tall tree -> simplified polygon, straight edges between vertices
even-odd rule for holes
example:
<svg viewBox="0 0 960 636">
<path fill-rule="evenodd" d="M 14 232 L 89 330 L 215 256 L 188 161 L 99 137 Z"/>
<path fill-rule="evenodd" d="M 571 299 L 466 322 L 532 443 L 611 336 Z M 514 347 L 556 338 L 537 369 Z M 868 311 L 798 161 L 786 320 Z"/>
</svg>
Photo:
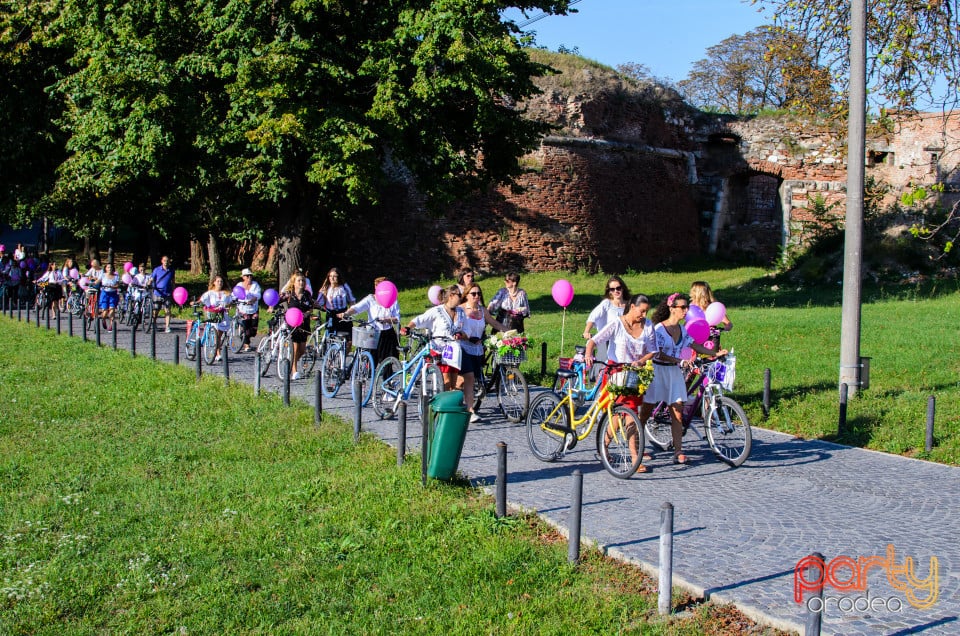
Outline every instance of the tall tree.
<svg viewBox="0 0 960 636">
<path fill-rule="evenodd" d="M 830 110 L 834 101 L 830 72 L 818 64 L 814 47 L 801 37 L 776 27 L 764 26 L 742 35 L 734 35 L 707 49 L 707 57 L 696 62 L 687 78 L 679 83 L 678 87 L 688 100 L 697 105 L 737 114 L 753 113 L 766 108 L 802 110 L 817 112 Z"/>
<path fill-rule="evenodd" d="M 875 100 L 885 101 L 888 106 L 907 108 L 936 104 L 949 107 L 956 104 L 960 86 L 960 0 L 867 0 L 868 87 Z M 750 0 L 772 9 L 777 25 L 814 43 L 816 57 L 833 72 L 840 83 L 845 83 L 848 75 L 849 3 L 832 0 Z"/>
</svg>

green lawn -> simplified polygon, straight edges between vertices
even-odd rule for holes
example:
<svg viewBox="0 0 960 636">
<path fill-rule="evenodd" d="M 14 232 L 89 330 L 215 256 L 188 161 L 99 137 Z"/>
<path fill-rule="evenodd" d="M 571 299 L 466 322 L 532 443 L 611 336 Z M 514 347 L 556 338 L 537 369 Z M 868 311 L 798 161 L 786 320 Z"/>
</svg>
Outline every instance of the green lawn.
<svg viewBox="0 0 960 636">
<path fill-rule="evenodd" d="M 191 371 L 96 346 L 0 317 L 0 382 L 4 388 L 0 427 L 0 634 L 395 634 L 557 634 L 561 633 L 736 634 L 752 628 L 731 609 L 702 606 L 666 622 L 656 617 L 655 583 L 636 570 L 587 551 L 579 569 L 566 563 L 566 543 L 532 517 L 494 518 L 492 500 L 466 485 L 421 484 L 417 457 L 396 468 L 394 451 L 366 435 L 354 446 L 350 426 L 329 418 L 316 430 L 309 406 L 283 407 L 276 395 L 255 398 L 249 386 L 224 384 L 210 375 L 195 383 Z"/>
</svg>

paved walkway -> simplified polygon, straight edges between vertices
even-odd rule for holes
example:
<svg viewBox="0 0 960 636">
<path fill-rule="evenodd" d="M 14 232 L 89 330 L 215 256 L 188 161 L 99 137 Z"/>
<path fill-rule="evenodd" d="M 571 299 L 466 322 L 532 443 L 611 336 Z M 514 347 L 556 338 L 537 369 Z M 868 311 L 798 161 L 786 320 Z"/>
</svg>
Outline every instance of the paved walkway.
<svg viewBox="0 0 960 636">
<path fill-rule="evenodd" d="M 866 574 L 867 591 L 842 594 L 828 587 L 823 634 L 960 634 L 960 469 L 817 441 L 804 441 L 755 427 L 751 460 L 736 470 L 714 459 L 705 442 L 685 440 L 692 466 L 673 466 L 669 453 L 655 453 L 650 472 L 622 482 L 607 474 L 594 457 L 595 447 L 586 441 L 558 463 L 541 463 L 528 451 L 524 427 L 501 419 L 493 398 L 483 406 L 484 423 L 470 426 L 459 470 L 477 484 L 492 486 L 496 476 L 496 442 L 508 444 L 508 500 L 511 506 L 532 510 L 563 531 L 569 518 L 573 470 L 584 473 L 582 536 L 612 555 L 638 564 L 652 572 L 657 566 L 660 507 L 665 501 L 674 504 L 674 583 L 721 602 L 731 602 L 752 617 L 775 626 L 802 631 L 805 608 L 794 601 L 794 569 L 799 559 L 817 550 L 830 558 L 886 557 L 893 545 L 895 567 L 911 558 L 918 587 L 931 573 L 931 557 L 937 558 L 937 601 L 927 610 L 909 604 L 906 593 L 891 586 L 881 565 L 874 565 Z M 363 410 L 363 429 L 397 445 L 396 420 L 379 421 L 370 407 Z M 231 379 L 253 383 L 253 357 L 249 353 L 230 358 Z M 324 401 L 324 408 L 353 421 L 352 401 L 346 396 Z M 419 452 L 420 428 L 415 409 L 410 409 L 407 436 L 408 452 Z M 292 383 L 294 397 L 313 403 L 313 378 Z M 173 334 L 156 334 L 159 359 L 172 361 Z M 274 371 L 263 382 L 263 390 L 280 392 Z M 130 332 L 123 328 L 118 335 L 118 346 L 129 347 Z M 149 352 L 149 338 L 138 333 L 138 351 Z M 842 582 L 851 576 L 850 568 L 838 568 L 835 579 Z M 928 590 L 916 589 L 915 601 L 929 599 Z M 183 321 L 175 321 L 175 331 L 183 338 Z M 220 373 L 220 366 L 204 367 L 204 372 Z M 111 344 L 110 334 L 102 334 L 105 347 Z M 910 572 L 894 576 L 906 582 Z"/>
</svg>

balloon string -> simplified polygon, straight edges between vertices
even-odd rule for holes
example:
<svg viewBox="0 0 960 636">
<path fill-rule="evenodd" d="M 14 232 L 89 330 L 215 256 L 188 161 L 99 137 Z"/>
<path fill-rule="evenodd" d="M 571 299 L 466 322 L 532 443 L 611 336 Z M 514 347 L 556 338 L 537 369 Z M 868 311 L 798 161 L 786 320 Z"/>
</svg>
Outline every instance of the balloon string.
<svg viewBox="0 0 960 636">
<path fill-rule="evenodd" d="M 565 325 L 566 307 L 563 307 L 562 322 L 561 335 L 561 339 L 560 356 L 562 356 L 564 349 L 564 339 Z"/>
</svg>

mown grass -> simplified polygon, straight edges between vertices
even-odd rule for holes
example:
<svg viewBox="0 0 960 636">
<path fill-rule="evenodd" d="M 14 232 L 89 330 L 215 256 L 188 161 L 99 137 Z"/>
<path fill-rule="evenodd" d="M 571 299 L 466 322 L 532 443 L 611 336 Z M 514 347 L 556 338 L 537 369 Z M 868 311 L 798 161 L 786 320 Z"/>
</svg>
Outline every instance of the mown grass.
<svg viewBox="0 0 960 636">
<path fill-rule="evenodd" d="M 195 383 L 190 372 L 0 318 L 0 386 L 4 387 L 0 431 L 0 634 L 199 633 L 331 633 L 516 634 L 609 632 L 664 634 L 739 633 L 751 627 L 729 609 L 702 605 L 680 619 L 658 620 L 651 579 L 589 551 L 579 569 L 566 563 L 566 543 L 531 517 L 494 518 L 491 500 L 465 484 L 421 486 L 416 457 L 397 468 L 393 451 L 368 436 L 353 444 L 350 426 L 330 418 L 315 430 L 310 407 L 284 408 L 275 396 L 255 397 L 248 386 L 225 386 L 212 376 Z"/>
</svg>

